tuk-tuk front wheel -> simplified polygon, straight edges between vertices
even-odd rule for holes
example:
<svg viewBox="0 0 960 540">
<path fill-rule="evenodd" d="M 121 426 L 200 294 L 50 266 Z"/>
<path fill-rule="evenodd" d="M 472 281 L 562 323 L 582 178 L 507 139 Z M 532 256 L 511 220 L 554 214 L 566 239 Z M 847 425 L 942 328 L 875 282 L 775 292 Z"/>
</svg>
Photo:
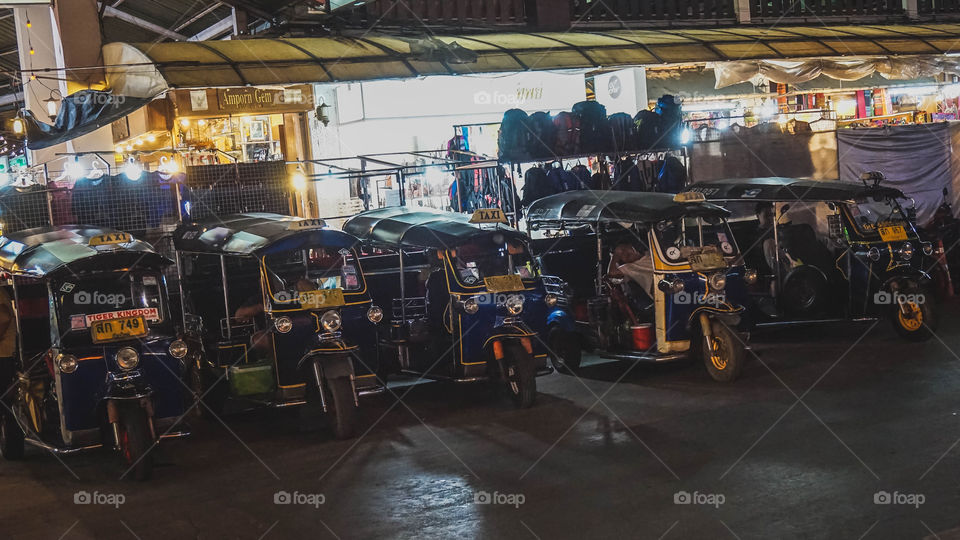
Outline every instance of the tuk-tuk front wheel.
<svg viewBox="0 0 960 540">
<path fill-rule="evenodd" d="M 153 465 L 153 456 L 151 452 L 154 445 L 147 411 L 137 404 L 124 404 L 119 407 L 119 414 L 117 430 L 119 436 L 118 445 L 121 454 L 128 468 L 125 474 L 131 476 L 138 481 L 143 481 L 149 479 L 152 473 Z"/>
<path fill-rule="evenodd" d="M 336 377 L 325 380 L 325 386 L 327 401 L 327 416 L 330 427 L 335 437 L 340 440 L 352 438 L 355 434 L 358 416 L 353 387 L 349 377 Z"/>
<path fill-rule="evenodd" d="M 0 454 L 5 459 L 11 461 L 19 460 L 23 458 L 25 449 L 24 434 L 13 415 L 10 411 L 5 408 L 0 412 Z"/>
<path fill-rule="evenodd" d="M 703 359 L 708 372 L 715 381 L 722 382 L 731 382 L 737 379 L 742 371 L 744 360 L 744 350 L 741 342 L 731 329 L 719 321 L 713 320 L 710 323 L 710 336 L 701 335 Z"/>
<path fill-rule="evenodd" d="M 536 398 L 537 391 L 536 372 L 532 356 L 518 343 L 504 343 L 504 366 L 507 389 L 515 406 L 519 408 L 528 408 L 532 406 Z"/>
<path fill-rule="evenodd" d="M 549 338 L 549 344 L 551 351 L 551 357 L 554 368 L 559 372 L 570 373 L 574 372 L 580 367 L 582 360 L 582 352 L 579 337 L 575 332 L 566 331 L 559 328 L 555 328 L 550 331 Z"/>
<path fill-rule="evenodd" d="M 928 301 L 922 302 L 906 302 L 894 304 L 891 315 L 892 323 L 897 333 L 904 339 L 917 342 L 927 340 L 932 336 L 932 332 L 936 325 L 936 316 L 932 304 Z"/>
</svg>

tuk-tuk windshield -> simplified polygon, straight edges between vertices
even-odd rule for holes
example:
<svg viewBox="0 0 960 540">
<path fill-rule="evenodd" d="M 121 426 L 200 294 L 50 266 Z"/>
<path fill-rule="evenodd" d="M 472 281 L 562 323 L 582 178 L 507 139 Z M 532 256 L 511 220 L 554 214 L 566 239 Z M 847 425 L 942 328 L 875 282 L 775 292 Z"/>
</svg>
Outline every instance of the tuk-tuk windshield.
<svg viewBox="0 0 960 540">
<path fill-rule="evenodd" d="M 895 199 L 887 198 L 878 201 L 872 198 L 867 198 L 848 206 L 854 223 L 859 230 L 866 234 L 877 234 L 877 226 L 904 226 L 909 231 L 907 216 L 903 212 L 901 205 Z"/>
<path fill-rule="evenodd" d="M 715 218 L 686 217 L 658 222 L 654 228 L 656 237 L 664 256 L 671 262 L 686 260 L 693 253 L 698 253 L 707 247 L 716 248 L 725 258 L 738 255 L 738 249 L 733 236 L 725 219 Z"/>
<path fill-rule="evenodd" d="M 462 245 L 455 250 L 451 250 L 452 262 L 460 280 L 465 284 L 469 285 L 481 282 L 484 278 L 497 276 L 512 275 L 518 275 L 522 278 L 532 278 L 536 276 L 536 269 L 532 258 L 525 244 L 517 240 L 504 241 L 496 237 L 492 236 Z"/>
<path fill-rule="evenodd" d="M 316 247 L 266 256 L 264 262 L 270 278 L 272 292 L 287 291 L 303 291 L 330 289 L 341 289 L 345 291 L 356 291 L 362 288 L 360 272 L 353 251 L 348 249 Z"/>
<path fill-rule="evenodd" d="M 72 278 L 67 278 L 55 285 L 61 319 L 71 330 L 84 330 L 88 325 L 80 323 L 85 316 L 144 309 L 149 311 L 136 312 L 138 316 L 142 314 L 148 323 L 161 322 L 165 319 L 162 280 L 160 273 L 141 273 L 119 272 Z"/>
</svg>

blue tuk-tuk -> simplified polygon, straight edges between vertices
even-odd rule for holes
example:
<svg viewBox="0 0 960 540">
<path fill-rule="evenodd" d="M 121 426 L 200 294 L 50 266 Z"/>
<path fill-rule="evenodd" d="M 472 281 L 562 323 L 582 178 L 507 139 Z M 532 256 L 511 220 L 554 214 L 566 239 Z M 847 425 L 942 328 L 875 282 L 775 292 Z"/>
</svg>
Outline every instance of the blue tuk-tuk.
<svg viewBox="0 0 960 540">
<path fill-rule="evenodd" d="M 4 274 L 3 295 L 11 300 L 18 340 L 12 371 L 8 365 L 2 387 L 4 393 L 0 437 L 0 451 L 7 460 L 23 458 L 25 442 L 61 455 L 103 446 L 114 447 L 121 453 L 128 467 L 126 472 L 139 480 L 148 478 L 152 469 L 152 450 L 159 439 L 186 435 L 176 428 L 186 409 L 189 393 L 183 381 L 188 345 L 177 337 L 162 269 L 173 262 L 154 251 L 150 245 L 123 232 L 96 227 L 64 226 L 29 229 L 0 237 L 0 268 Z"/>
<path fill-rule="evenodd" d="M 181 225 L 173 234 L 183 300 L 183 318 L 188 337 L 198 342 L 206 353 L 192 368 L 190 379 L 204 411 L 219 413 L 229 399 L 275 407 L 315 404 L 325 413 L 336 437 L 348 438 L 355 432 L 360 395 L 382 391 L 377 378 L 377 327 L 384 315 L 380 307 L 373 305 L 354 248 L 358 240 L 346 233 L 329 228 L 322 220 L 254 212 Z"/>
<path fill-rule="evenodd" d="M 585 190 L 561 193 L 535 201 L 527 211 L 528 228 L 546 233 L 547 237 L 534 242 L 545 270 L 555 274 L 570 284 L 573 298 L 573 311 L 581 344 L 597 351 L 601 357 L 639 362 L 660 363 L 701 356 L 711 377 L 723 383 L 737 379 L 744 363 L 745 340 L 740 334 L 746 283 L 757 277 L 743 268 L 735 240 L 725 219 L 729 213 L 695 193 L 672 194 Z M 568 362 L 566 368 L 575 369 L 579 366 Z"/>
<path fill-rule="evenodd" d="M 380 333 L 383 350 L 394 352 L 392 361 L 384 355 L 385 372 L 402 372 L 428 378 L 461 382 L 502 380 L 517 407 L 531 407 L 536 397 L 536 376 L 552 372 L 547 363 L 549 348 L 537 333 L 546 330 L 548 324 L 560 324 L 567 315 L 560 307 L 561 292 L 555 283 L 545 284 L 527 246 L 527 236 L 502 224 L 507 220 L 498 209 L 479 210 L 472 216 L 421 208 L 389 207 L 360 213 L 347 221 L 342 229 L 365 242 L 364 271 L 375 301 L 391 308 L 389 328 Z"/>
</svg>

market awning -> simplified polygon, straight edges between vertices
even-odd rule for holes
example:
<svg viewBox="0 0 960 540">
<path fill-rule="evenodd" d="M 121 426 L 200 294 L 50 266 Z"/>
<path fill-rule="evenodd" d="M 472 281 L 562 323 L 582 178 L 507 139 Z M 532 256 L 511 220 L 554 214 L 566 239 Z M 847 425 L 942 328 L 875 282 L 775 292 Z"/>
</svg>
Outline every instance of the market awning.
<svg viewBox="0 0 960 540">
<path fill-rule="evenodd" d="M 606 32 L 536 33 L 510 33 L 431 37 L 424 39 L 384 36 L 271 39 L 265 38 L 204 42 L 114 43 L 104 46 L 104 58 L 111 87 L 129 92 L 166 86 L 175 88 L 341 82 L 439 75 L 608 67 L 693 62 L 715 62 L 812 57 L 938 55 L 960 50 L 960 24 L 928 24 L 919 25 L 793 26 L 770 28 L 741 27 L 718 29 L 617 30 Z"/>
</svg>

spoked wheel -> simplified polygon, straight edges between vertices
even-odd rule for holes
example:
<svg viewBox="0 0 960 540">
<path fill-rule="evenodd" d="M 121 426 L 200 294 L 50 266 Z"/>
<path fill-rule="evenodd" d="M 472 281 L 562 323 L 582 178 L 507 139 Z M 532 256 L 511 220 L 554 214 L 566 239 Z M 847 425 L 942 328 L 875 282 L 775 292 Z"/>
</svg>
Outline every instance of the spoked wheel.
<svg viewBox="0 0 960 540">
<path fill-rule="evenodd" d="M 895 304 L 891 317 L 893 325 L 898 334 L 906 340 L 918 342 L 930 339 L 937 322 L 935 310 L 930 301 L 904 301 Z"/>
<path fill-rule="evenodd" d="M 711 334 L 710 343 L 706 343 L 706 337 L 700 338 L 704 343 L 702 354 L 708 372 L 713 379 L 719 382 L 732 382 L 738 378 L 742 369 L 745 357 L 743 346 L 733 331 L 719 321 L 710 321 Z"/>
<path fill-rule="evenodd" d="M 356 431 L 358 413 L 352 385 L 349 377 L 337 377 L 325 381 L 328 399 L 327 404 L 327 417 L 332 431 L 337 439 L 342 440 L 352 438 Z"/>
<path fill-rule="evenodd" d="M 151 477 L 153 466 L 153 456 L 151 452 L 154 444 L 150 429 L 148 416 L 145 409 L 135 404 L 125 404 L 120 407 L 118 428 L 120 452 L 128 468 L 126 474 L 131 476 L 138 481 L 145 481 Z"/>
<path fill-rule="evenodd" d="M 4 407 L 0 412 L 0 454 L 4 459 L 12 461 L 23 459 L 25 450 L 24 435 L 13 414 Z"/>
<path fill-rule="evenodd" d="M 551 351 L 551 357 L 554 368 L 559 372 L 568 373 L 573 373 L 580 367 L 582 360 L 582 351 L 578 337 L 576 333 L 565 331 L 559 328 L 554 328 L 549 335 L 549 343 Z"/>
<path fill-rule="evenodd" d="M 507 388 L 516 408 L 530 408 L 536 399 L 537 389 L 535 368 L 532 356 L 518 343 L 504 343 L 504 363 L 506 371 Z"/>
</svg>

